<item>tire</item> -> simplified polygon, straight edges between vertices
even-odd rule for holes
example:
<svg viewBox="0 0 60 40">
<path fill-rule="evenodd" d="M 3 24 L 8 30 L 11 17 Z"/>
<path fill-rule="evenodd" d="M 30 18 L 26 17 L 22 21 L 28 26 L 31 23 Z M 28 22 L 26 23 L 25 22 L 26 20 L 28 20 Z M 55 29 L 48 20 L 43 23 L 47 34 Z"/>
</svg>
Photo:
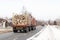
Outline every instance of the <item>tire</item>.
<svg viewBox="0 0 60 40">
<path fill-rule="evenodd" d="M 29 28 L 27 26 L 24 31 L 25 31 L 25 33 L 29 32 Z"/>
<path fill-rule="evenodd" d="M 36 27 L 34 27 L 34 30 L 36 30 Z"/>
<path fill-rule="evenodd" d="M 36 26 L 35 28 L 33 25 L 32 30 L 36 30 Z"/>
<path fill-rule="evenodd" d="M 32 29 L 31 25 L 29 28 L 29 31 L 33 30 Z"/>
<path fill-rule="evenodd" d="M 20 30 L 20 32 L 23 32 L 24 33 L 25 32 L 24 29 Z M 22 30 L 23 30 L 23 31 Z"/>
<path fill-rule="evenodd" d="M 13 30 L 14 33 L 18 32 L 16 31 L 18 30 Z"/>
</svg>

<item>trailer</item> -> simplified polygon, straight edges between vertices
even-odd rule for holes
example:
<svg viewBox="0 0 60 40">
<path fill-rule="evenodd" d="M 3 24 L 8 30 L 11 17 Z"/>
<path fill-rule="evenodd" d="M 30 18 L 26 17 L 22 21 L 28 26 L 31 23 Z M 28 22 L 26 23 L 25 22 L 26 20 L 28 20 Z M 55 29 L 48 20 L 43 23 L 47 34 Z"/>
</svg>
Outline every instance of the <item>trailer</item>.
<svg viewBox="0 0 60 40">
<path fill-rule="evenodd" d="M 28 32 L 32 30 L 35 30 L 36 28 L 36 21 L 34 17 L 30 14 L 25 12 L 25 13 L 14 15 L 12 18 L 12 23 L 13 31 L 14 33 L 18 32 L 18 31 L 27 33 Z"/>
</svg>

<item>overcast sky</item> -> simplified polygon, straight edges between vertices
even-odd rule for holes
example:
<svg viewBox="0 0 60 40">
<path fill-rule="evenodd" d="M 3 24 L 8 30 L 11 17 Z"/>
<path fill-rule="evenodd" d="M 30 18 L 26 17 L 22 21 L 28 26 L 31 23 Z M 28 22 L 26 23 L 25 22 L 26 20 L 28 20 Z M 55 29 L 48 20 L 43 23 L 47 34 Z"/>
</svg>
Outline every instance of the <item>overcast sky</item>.
<svg viewBox="0 0 60 40">
<path fill-rule="evenodd" d="M 60 17 L 60 0 L 0 0 L 0 17 L 4 17 L 8 16 L 6 17 L 11 17 L 13 12 L 16 13 L 20 13 L 22 9 L 23 5 L 27 10 L 27 11 L 31 12 L 31 13 L 36 19 L 43 20 L 41 19 L 45 20 L 49 20 L 49 19 L 53 20 Z"/>
</svg>

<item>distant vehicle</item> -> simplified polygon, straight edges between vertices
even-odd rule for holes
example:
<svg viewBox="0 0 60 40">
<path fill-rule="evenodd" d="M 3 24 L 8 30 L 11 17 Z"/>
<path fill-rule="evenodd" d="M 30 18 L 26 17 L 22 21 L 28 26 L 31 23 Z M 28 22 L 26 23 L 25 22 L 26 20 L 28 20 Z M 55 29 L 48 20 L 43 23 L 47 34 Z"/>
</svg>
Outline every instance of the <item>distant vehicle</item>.
<svg viewBox="0 0 60 40">
<path fill-rule="evenodd" d="M 12 22 L 13 32 L 18 32 L 19 29 L 20 33 L 22 31 L 26 33 L 29 31 L 37 29 L 36 28 L 36 22 L 35 18 L 32 17 L 31 14 L 30 14 L 26 12 L 22 13 L 24 14 L 18 15 L 18 14 L 13 16 L 12 18 Z"/>
</svg>

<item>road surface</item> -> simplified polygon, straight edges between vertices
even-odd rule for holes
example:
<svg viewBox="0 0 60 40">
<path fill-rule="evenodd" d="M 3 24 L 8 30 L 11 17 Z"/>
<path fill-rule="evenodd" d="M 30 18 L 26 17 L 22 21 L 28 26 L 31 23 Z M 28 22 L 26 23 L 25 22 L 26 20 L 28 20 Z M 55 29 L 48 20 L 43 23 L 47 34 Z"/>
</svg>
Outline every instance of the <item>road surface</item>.
<svg viewBox="0 0 60 40">
<path fill-rule="evenodd" d="M 43 30 L 45 31 L 43 31 L 36 37 L 33 36 L 27 39 L 27 40 L 31 40 L 29 39 L 34 40 L 60 40 L 60 29 L 59 29 L 55 27 L 60 27 L 60 26 L 52 25 L 54 26 L 49 25 Z"/>
<path fill-rule="evenodd" d="M 2 34 L 0 34 L 0 40 L 25 40 L 30 37 L 37 33 L 38 32 L 43 28 L 45 28 L 41 26 L 37 26 L 37 29 L 33 31 L 31 31 L 27 33 L 15 33 L 11 32 Z"/>
</svg>

